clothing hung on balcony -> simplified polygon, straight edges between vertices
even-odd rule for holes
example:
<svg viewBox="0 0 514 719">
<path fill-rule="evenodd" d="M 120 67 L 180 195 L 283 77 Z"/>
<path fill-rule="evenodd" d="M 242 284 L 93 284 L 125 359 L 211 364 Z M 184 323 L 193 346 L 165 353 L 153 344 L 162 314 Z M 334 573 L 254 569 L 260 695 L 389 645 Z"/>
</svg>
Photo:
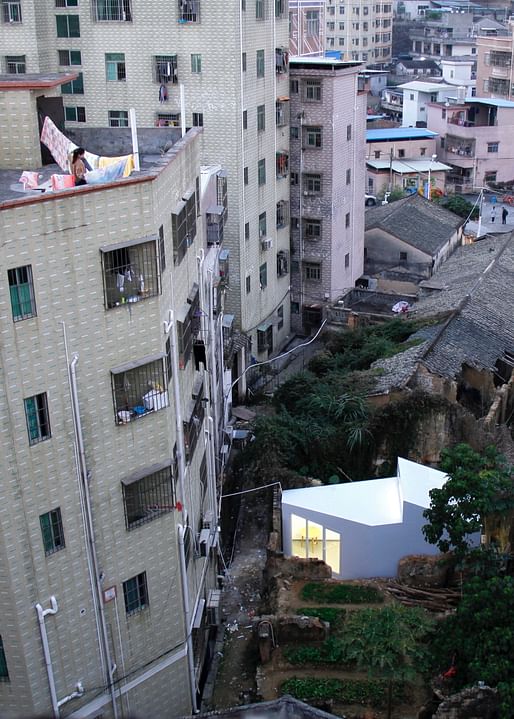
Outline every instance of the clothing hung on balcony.
<svg viewBox="0 0 514 719">
<path fill-rule="evenodd" d="M 165 85 L 161 83 L 159 90 L 159 103 L 163 103 L 168 101 L 168 91 Z"/>
</svg>

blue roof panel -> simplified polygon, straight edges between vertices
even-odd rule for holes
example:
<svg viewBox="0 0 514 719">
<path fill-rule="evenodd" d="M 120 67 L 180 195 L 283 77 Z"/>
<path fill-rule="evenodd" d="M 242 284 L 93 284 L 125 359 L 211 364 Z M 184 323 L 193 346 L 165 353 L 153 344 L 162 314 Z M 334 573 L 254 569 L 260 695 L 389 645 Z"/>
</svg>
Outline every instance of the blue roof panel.
<svg viewBox="0 0 514 719">
<path fill-rule="evenodd" d="M 436 137 L 438 133 L 429 130 L 425 128 L 401 127 L 395 128 L 388 128 L 370 129 L 366 131 L 366 138 L 367 142 L 371 142 L 391 140 L 432 138 Z"/>
</svg>

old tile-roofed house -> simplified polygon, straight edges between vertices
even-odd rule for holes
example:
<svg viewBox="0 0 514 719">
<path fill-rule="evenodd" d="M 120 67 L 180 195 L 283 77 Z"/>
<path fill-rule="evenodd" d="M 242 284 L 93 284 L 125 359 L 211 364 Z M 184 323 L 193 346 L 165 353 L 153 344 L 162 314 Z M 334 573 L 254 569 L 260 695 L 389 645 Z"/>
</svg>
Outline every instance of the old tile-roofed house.
<svg viewBox="0 0 514 719">
<path fill-rule="evenodd" d="M 367 210 L 365 221 L 365 273 L 370 274 L 377 273 L 400 266 L 408 268 L 412 274 L 422 278 L 429 278 L 460 243 L 463 219 L 435 203 L 416 194 L 395 202 Z"/>
<path fill-rule="evenodd" d="M 313 707 L 288 695 L 286 695 L 275 700 L 230 708 L 195 715 L 197 719 L 217 718 L 220 719 L 262 719 L 336 719 L 335 715 Z"/>
</svg>

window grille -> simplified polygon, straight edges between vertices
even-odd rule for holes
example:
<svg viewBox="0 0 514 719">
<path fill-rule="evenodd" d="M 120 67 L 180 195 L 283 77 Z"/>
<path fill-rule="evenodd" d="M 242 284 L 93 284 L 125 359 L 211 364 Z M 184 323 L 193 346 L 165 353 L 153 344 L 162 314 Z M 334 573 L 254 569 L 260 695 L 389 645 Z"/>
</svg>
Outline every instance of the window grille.
<svg viewBox="0 0 514 719">
<path fill-rule="evenodd" d="M 304 265 L 304 276 L 306 280 L 321 281 L 321 265 L 318 263 L 313 263 L 306 262 Z"/>
<path fill-rule="evenodd" d="M 130 363 L 111 370 L 114 411 L 116 424 L 126 424 L 142 417 L 152 412 L 164 409 L 169 403 L 166 379 L 167 375 L 164 364 L 165 353 L 157 357 L 145 358 L 137 362 Z"/>
<path fill-rule="evenodd" d="M 202 429 L 205 413 L 205 408 L 203 399 L 203 377 L 197 391 L 196 398 L 192 400 L 190 404 L 188 418 L 183 421 L 185 449 L 186 461 L 190 462 L 193 455 Z"/>
<path fill-rule="evenodd" d="M 217 204 L 224 207 L 224 222 L 226 222 L 228 213 L 228 205 L 227 182 L 227 173 L 223 170 L 221 170 L 217 173 L 216 180 Z"/>
<path fill-rule="evenodd" d="M 7 1 L 3 0 L 2 5 L 3 22 L 8 23 L 22 23 L 21 0 L 15 0 Z"/>
<path fill-rule="evenodd" d="M 192 244 L 196 236 L 196 195 L 195 191 L 190 191 L 178 206 L 175 212 L 171 214 L 172 226 L 172 232 L 174 256 L 174 264 L 180 264 L 187 251 L 188 247 Z"/>
<path fill-rule="evenodd" d="M 154 68 L 155 74 L 155 78 L 158 83 L 165 84 L 169 83 L 176 84 L 178 83 L 178 72 L 177 55 L 160 55 L 155 57 L 155 64 Z"/>
<path fill-rule="evenodd" d="M 5 682 L 9 682 L 9 675 L 6 658 L 2 637 L 0 635 L 0 681 Z"/>
<path fill-rule="evenodd" d="M 277 276 L 282 277 L 288 274 L 288 252 L 282 250 L 277 253 Z"/>
<path fill-rule="evenodd" d="M 126 525 L 127 530 L 133 529 L 175 509 L 175 500 L 172 467 L 171 465 L 150 471 L 144 476 L 135 475 L 122 481 L 122 485 Z"/>
<path fill-rule="evenodd" d="M 179 365 L 180 369 L 184 369 L 187 365 L 192 351 L 193 340 L 198 334 L 200 327 L 199 286 L 195 282 L 186 303 L 182 307 L 177 314 L 177 329 L 179 360 Z"/>
<path fill-rule="evenodd" d="M 42 393 L 25 399 L 24 402 L 29 444 L 33 445 L 50 438 L 51 436 L 47 398 L 46 393 Z"/>
<path fill-rule="evenodd" d="M 289 101 L 276 100 L 276 126 L 284 126 L 288 124 L 289 120 Z"/>
<path fill-rule="evenodd" d="M 122 247 L 111 246 L 101 249 L 104 283 L 104 298 L 106 310 L 128 303 L 134 303 L 156 295 L 160 293 L 160 274 L 157 261 L 157 237 L 149 241 L 136 243 Z"/>
<path fill-rule="evenodd" d="M 207 245 L 220 244 L 223 242 L 224 219 L 224 209 L 222 205 L 218 205 L 210 208 L 206 214 L 207 228 Z"/>
<path fill-rule="evenodd" d="M 93 0 L 93 18 L 97 21 L 121 21 L 128 22 L 132 21 L 132 17 L 131 0 Z"/>
<path fill-rule="evenodd" d="M 10 295 L 13 321 L 15 322 L 36 316 L 36 306 L 31 265 L 21 267 L 8 270 L 8 280 Z"/>
<path fill-rule="evenodd" d="M 179 127 L 181 119 L 180 113 L 157 113 L 156 125 L 159 127 Z"/>
<path fill-rule="evenodd" d="M 129 615 L 133 614 L 145 608 L 149 605 L 147 582 L 146 576 L 146 572 L 142 572 L 136 576 L 123 582 L 123 589 L 126 614 Z"/>
<path fill-rule="evenodd" d="M 6 72 L 9 74 L 26 74 L 26 55 L 20 55 L 18 56 L 6 56 L 5 59 Z"/>
<path fill-rule="evenodd" d="M 200 22 L 200 0 L 178 0 L 178 23 L 195 23 Z"/>
<path fill-rule="evenodd" d="M 322 225 L 322 221 L 318 219 L 305 219 L 304 222 L 304 235 L 306 239 L 311 240 L 318 240 L 322 237 L 321 229 Z"/>
<path fill-rule="evenodd" d="M 289 54 L 287 50 L 283 48 L 275 48 L 275 54 L 276 74 L 283 74 L 287 73 L 288 69 L 289 58 Z"/>
<path fill-rule="evenodd" d="M 287 153 L 281 152 L 276 152 L 276 174 L 277 178 L 283 178 L 287 177 L 289 170 L 289 157 Z"/>
<path fill-rule="evenodd" d="M 45 555 L 49 555 L 65 548 L 65 544 L 61 513 L 60 507 L 39 516 Z"/>
<path fill-rule="evenodd" d="M 286 227 L 288 223 L 289 219 L 289 203 L 284 200 L 277 202 L 276 209 L 276 228 L 278 229 Z"/>
</svg>

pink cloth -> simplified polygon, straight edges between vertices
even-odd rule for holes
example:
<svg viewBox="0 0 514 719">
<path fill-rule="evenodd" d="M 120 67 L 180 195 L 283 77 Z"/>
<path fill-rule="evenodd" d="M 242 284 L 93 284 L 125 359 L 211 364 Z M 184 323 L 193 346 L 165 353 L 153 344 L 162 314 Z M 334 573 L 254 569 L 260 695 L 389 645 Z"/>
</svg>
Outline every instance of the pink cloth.
<svg viewBox="0 0 514 719">
<path fill-rule="evenodd" d="M 53 174 L 51 177 L 51 181 L 52 191 L 60 190 L 76 186 L 75 185 L 75 179 L 73 175 L 69 175 Z"/>
<path fill-rule="evenodd" d="M 41 134 L 41 141 L 48 148 L 56 162 L 63 171 L 68 171 L 69 167 L 68 153 L 75 147 L 70 141 L 56 126 L 48 116 L 45 119 Z"/>
<path fill-rule="evenodd" d="M 34 189 L 38 187 L 39 181 L 39 173 L 34 171 L 24 171 L 20 177 L 18 181 L 19 183 L 23 184 L 26 189 Z"/>
</svg>

